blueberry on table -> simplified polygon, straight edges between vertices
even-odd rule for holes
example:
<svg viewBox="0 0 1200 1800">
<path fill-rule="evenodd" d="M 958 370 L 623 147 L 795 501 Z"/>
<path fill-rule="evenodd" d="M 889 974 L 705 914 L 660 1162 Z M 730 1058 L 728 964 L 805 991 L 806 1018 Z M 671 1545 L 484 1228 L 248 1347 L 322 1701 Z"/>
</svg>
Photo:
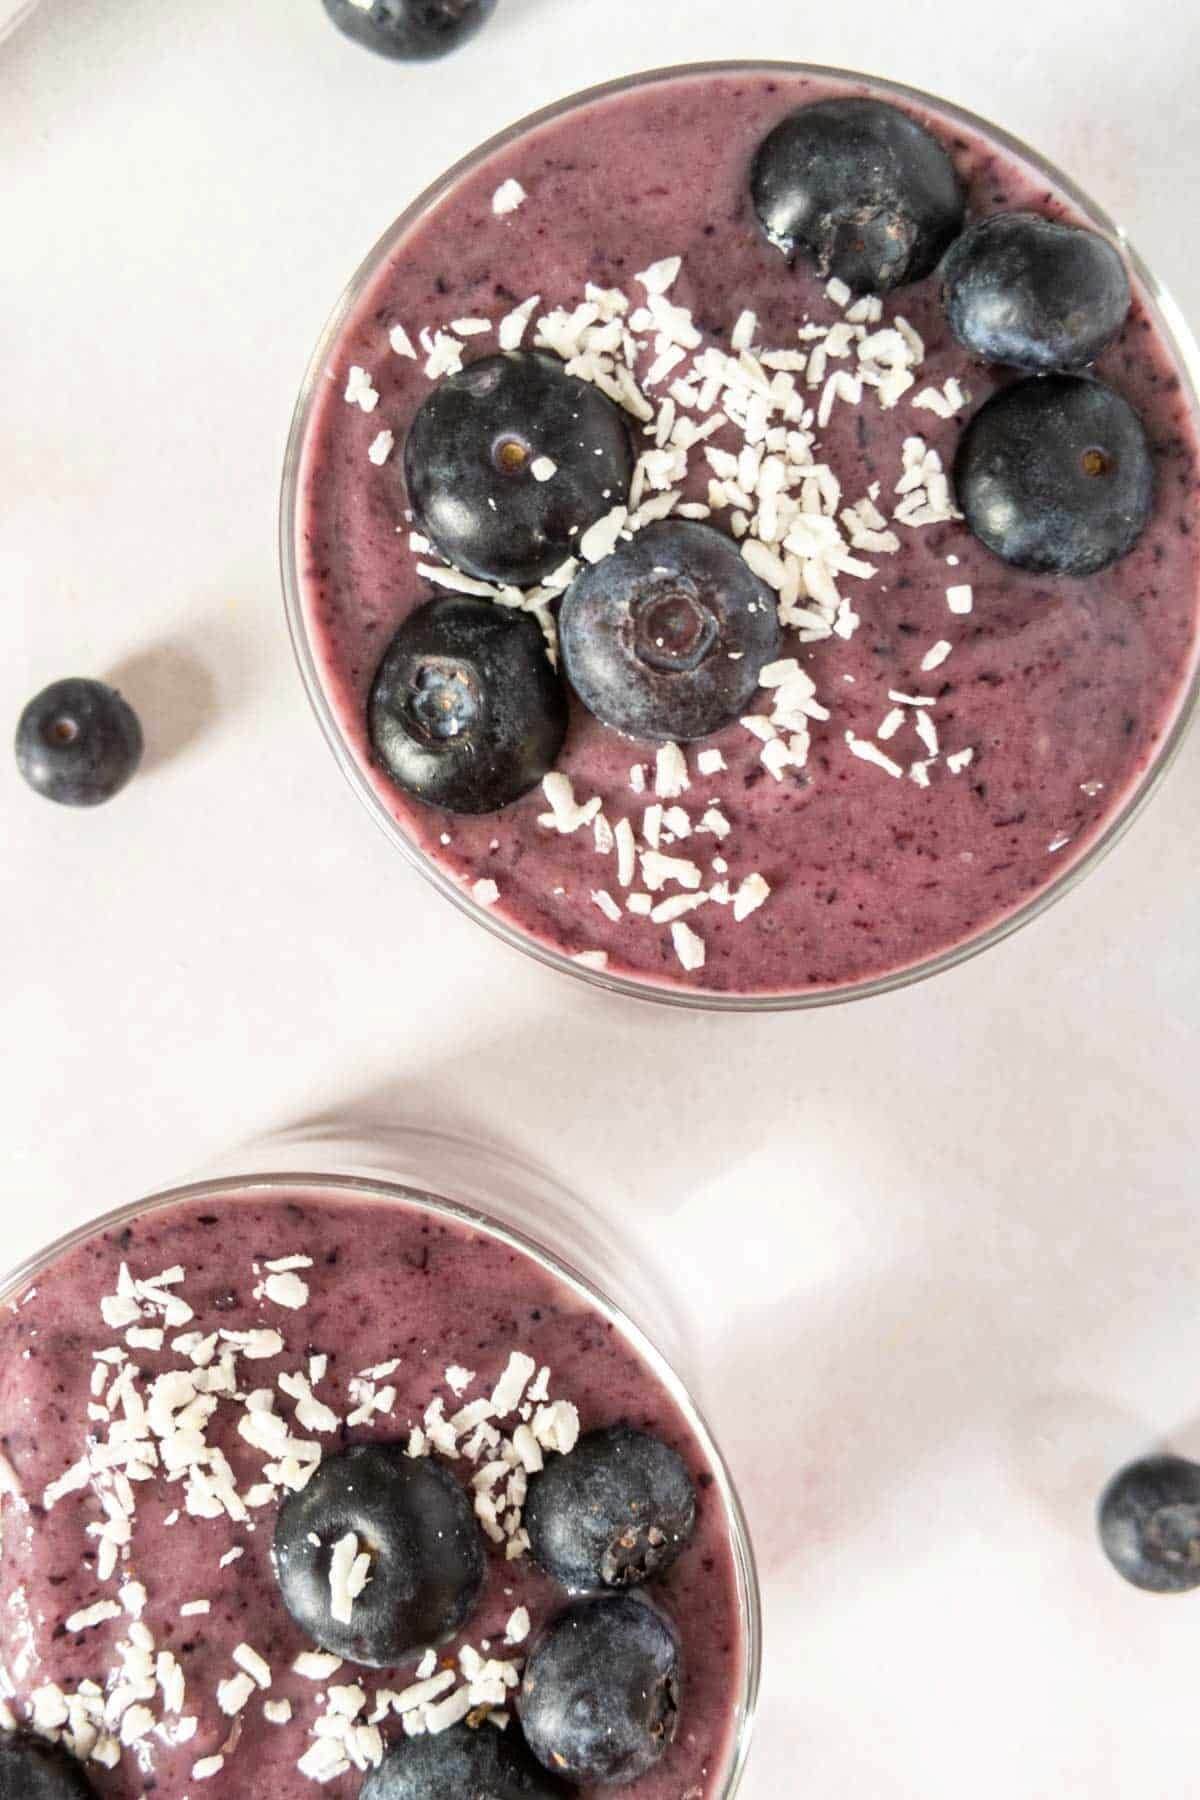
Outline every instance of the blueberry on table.
<svg viewBox="0 0 1200 1800">
<path fill-rule="evenodd" d="M 447 560 L 475 576 L 525 587 L 548 575 L 574 554 L 580 534 L 628 498 L 634 462 L 629 431 L 622 411 L 596 387 L 569 373 L 556 357 L 533 351 L 510 351 L 484 357 L 443 380 L 422 404 L 411 426 L 405 448 L 405 476 L 410 502 L 419 523 Z"/>
<path fill-rule="evenodd" d="M 1175 1455 L 1161 1454 L 1129 1464 L 1108 1485 L 1099 1502 L 1098 1527 L 1102 1547 L 1116 1570 L 1131 1584 L 1154 1593 L 1182 1593 L 1200 1587 L 1200 1466 Z"/>
<path fill-rule="evenodd" d="M 540 627 L 531 615 L 470 596 L 449 596 L 428 601 L 407 618 L 393 638 L 374 679 L 368 704 L 369 735 L 377 758 L 396 783 L 422 801 L 459 813 L 478 814 L 501 809 L 537 785 L 553 766 L 566 736 L 568 712 L 564 686 L 550 663 Z"/>
<path fill-rule="evenodd" d="M 968 227 L 951 245 L 941 265 L 943 301 L 951 331 L 964 347 L 986 361 L 1035 372 L 1078 369 L 1090 363 L 1121 329 L 1132 297 L 1124 262 L 1112 244 L 1098 233 L 1026 212 L 996 213 Z"/>
<path fill-rule="evenodd" d="M 398 1739 L 388 1751 L 381 1765 L 370 1773 L 359 1791 L 359 1800 L 476 1800 L 565 1800 L 571 1790 L 542 1767 L 531 1754 L 514 1723 L 502 1731 L 486 1723 L 475 1729 L 464 1722 L 440 1734 Z"/>
<path fill-rule="evenodd" d="M 1045 573 L 1086 577 L 1129 553 L 1147 523 L 1153 504 L 1153 465 L 1145 433 L 1137 413 L 1121 395 L 1096 380 L 1065 374 L 1024 379 L 994 394 L 971 419 L 960 443 L 954 469 L 957 500 L 974 535 L 1000 558 L 1014 566 Z"/>
<path fill-rule="evenodd" d="M 419 1648 L 444 1641 L 462 1628 L 476 1604 L 485 1576 L 485 1551 L 470 1501 L 460 1484 L 438 1462 L 407 1457 L 401 1444 L 369 1444 L 323 1460 L 302 1491 L 290 1495 L 278 1510 L 272 1558 L 284 1605 L 306 1634 L 321 1648 L 369 1667 L 389 1667 Z M 361 1556 L 368 1558 L 368 1567 L 353 1573 Z"/>
<path fill-rule="evenodd" d="M 563 597 L 559 625 L 560 646 L 567 678 L 586 707 L 605 724 L 633 738 L 687 741 L 715 732 L 745 712 L 758 687 L 761 668 L 778 654 L 780 633 L 774 594 L 755 576 L 731 539 L 708 525 L 665 520 L 644 528 L 598 563 L 583 568 Z"/>
<path fill-rule="evenodd" d="M 24 1731 L 0 1733 L 0 1800 L 95 1800 L 95 1791 L 79 1762 L 62 1747 Z"/>
<path fill-rule="evenodd" d="M 446 55 L 473 36 L 493 13 L 497 0 L 323 0 L 326 12 L 340 31 L 354 42 L 389 58 L 405 60 L 428 60 Z"/>
<path fill-rule="evenodd" d="M 790 258 L 804 253 L 823 276 L 840 278 L 855 292 L 881 293 L 928 275 L 962 225 L 965 200 L 953 164 L 938 140 L 904 111 L 872 98 L 822 100 L 795 110 L 776 127 L 760 146 L 752 168 L 751 185 L 754 208 L 770 240 Z"/>
<path fill-rule="evenodd" d="M 686 1546 L 695 1527 L 696 1494 L 685 1464 L 674 1449 L 659 1439 L 622 1424 L 584 1434 L 569 1454 L 553 1458 L 541 1472 L 530 1477 L 523 1522 L 530 1537 L 532 1558 L 569 1592 L 585 1592 L 634 1586 L 667 1570 Z"/>
<path fill-rule="evenodd" d="M 103 803 L 119 792 L 134 775 L 143 754 L 143 735 L 137 715 L 119 693 L 100 681 L 71 677 L 51 684 L 27 704 L 19 719 L 15 740 L 16 761 L 23 778 L 41 796 L 68 806 L 91 806 Z"/>
<path fill-rule="evenodd" d="M 637 1780 L 657 1764 L 673 1741 L 678 1727 L 682 1661 L 678 1635 L 670 1619 L 644 1599 L 629 1594 L 577 1599 L 553 1619 L 529 1654 L 518 1696 L 519 1714 L 528 1744 L 542 1765 L 579 1784 L 619 1785 Z"/>
</svg>

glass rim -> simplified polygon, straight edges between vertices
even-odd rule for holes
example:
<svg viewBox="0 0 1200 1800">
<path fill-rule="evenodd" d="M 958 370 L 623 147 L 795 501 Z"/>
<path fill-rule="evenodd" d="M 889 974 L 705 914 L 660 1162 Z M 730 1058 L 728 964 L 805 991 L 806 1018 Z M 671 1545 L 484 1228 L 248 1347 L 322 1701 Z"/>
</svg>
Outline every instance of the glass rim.
<svg viewBox="0 0 1200 1800">
<path fill-rule="evenodd" d="M 482 1233 L 531 1260 L 615 1326 L 671 1398 L 707 1460 L 726 1519 L 733 1560 L 738 1611 L 745 1645 L 741 1683 L 735 1707 L 728 1768 L 716 1800 L 733 1800 L 745 1772 L 758 1705 L 763 1645 L 762 1596 L 747 1519 L 731 1472 L 698 1401 L 656 1341 L 598 1283 L 562 1255 L 480 1205 L 459 1203 L 422 1185 L 373 1173 L 337 1173 L 292 1169 L 211 1176 L 168 1188 L 123 1204 L 74 1227 L 0 1277 L 0 1305 L 7 1305 L 13 1296 L 71 1250 L 107 1229 L 193 1201 L 260 1193 L 326 1192 L 412 1206 Z"/>
<path fill-rule="evenodd" d="M 296 524 L 303 450 L 322 373 L 340 330 L 367 284 L 421 215 L 486 159 L 530 131 L 593 101 L 671 80 L 727 73 L 777 73 L 869 85 L 881 93 L 938 110 L 952 123 L 981 134 L 1026 162 L 1064 193 L 1096 229 L 1118 242 L 1174 356 L 1193 418 L 1200 424 L 1200 348 L 1169 290 L 1149 268 L 1121 226 L 1086 191 L 1035 148 L 986 118 L 925 90 L 868 73 L 827 65 L 768 59 L 721 59 L 656 67 L 585 88 L 519 118 L 457 160 L 404 207 L 361 261 L 327 320 L 308 365 L 294 409 L 286 447 L 279 506 L 280 563 L 288 630 L 305 690 L 335 760 L 361 802 L 408 864 L 462 912 L 503 942 L 545 966 L 611 994 L 692 1011 L 743 1013 L 798 1011 L 868 999 L 910 987 L 966 963 L 1033 922 L 1077 887 L 1118 843 L 1142 813 L 1175 760 L 1200 706 L 1200 657 L 1193 646 L 1193 668 L 1151 762 L 1114 815 L 1086 849 L 1040 890 L 971 938 L 917 961 L 844 986 L 756 994 L 687 989 L 589 967 L 504 920 L 475 899 L 416 845 L 391 814 L 341 732 L 319 674 L 308 633 L 296 552 Z"/>
</svg>

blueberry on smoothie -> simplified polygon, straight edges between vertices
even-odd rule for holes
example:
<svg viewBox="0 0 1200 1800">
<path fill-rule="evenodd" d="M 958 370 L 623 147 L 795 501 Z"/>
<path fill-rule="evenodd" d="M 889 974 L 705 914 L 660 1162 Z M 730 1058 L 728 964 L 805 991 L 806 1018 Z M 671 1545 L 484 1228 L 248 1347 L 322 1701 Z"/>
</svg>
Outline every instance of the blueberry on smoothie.
<svg viewBox="0 0 1200 1800">
<path fill-rule="evenodd" d="M 1145 433 L 1137 413 L 1122 396 L 1097 380 L 1060 374 L 1021 380 L 999 391 L 969 420 L 954 463 L 957 500 L 974 535 L 1007 564 L 1040 572 L 1072 576 L 1090 576 L 1131 551 L 1151 515 L 1153 499 L 1153 466 Z"/>
<path fill-rule="evenodd" d="M 442 381 L 421 406 L 408 433 L 404 461 L 409 500 L 419 523 L 448 561 L 476 576 L 523 587 L 538 582 L 575 553 L 582 532 L 628 498 L 634 458 L 623 412 L 595 386 L 567 372 L 558 358 L 534 351 L 511 351 L 485 357 Z"/>
<path fill-rule="evenodd" d="M 471 38 L 493 13 L 497 0 L 323 0 L 326 12 L 337 28 L 351 40 L 386 57 L 403 60 L 429 60 L 443 56 Z"/>
<path fill-rule="evenodd" d="M 635 739 L 689 741 L 712 734 L 745 712 L 757 689 L 762 667 L 778 655 L 780 632 L 775 596 L 751 570 L 732 540 L 708 525 L 665 520 L 645 528 L 598 563 L 583 568 L 564 595 L 559 620 L 560 648 L 568 680 L 586 707 L 605 724 Z"/>
<path fill-rule="evenodd" d="M 532 1755 L 514 1723 L 501 1731 L 486 1723 L 475 1729 L 463 1722 L 442 1733 L 397 1739 L 391 1746 L 379 1767 L 370 1773 L 359 1791 L 359 1800 L 464 1800 L 478 1795 L 483 1800 L 565 1800 L 572 1790 L 542 1767 Z"/>
<path fill-rule="evenodd" d="M 27 783 L 43 797 L 68 806 L 94 806 L 108 801 L 130 781 L 143 755 L 143 735 L 137 715 L 119 693 L 100 681 L 71 677 L 51 684 L 27 704 L 19 719 L 15 740 L 16 765 Z"/>
<path fill-rule="evenodd" d="M 944 307 L 952 333 L 965 348 L 987 361 L 1034 372 L 1080 369 L 1091 362 L 1122 328 L 1132 297 L 1124 262 L 1112 244 L 1098 233 L 1026 212 L 996 213 L 971 225 L 948 249 L 941 268 Z"/>
<path fill-rule="evenodd" d="M 634 1586 L 667 1570 L 687 1545 L 695 1526 L 697 1496 L 681 1456 L 661 1440 L 622 1424 L 585 1434 L 570 1453 L 553 1459 L 529 1481 L 524 1517 L 534 1560 L 561 1585 L 575 1593 Z"/>
<path fill-rule="evenodd" d="M 574 1783 L 612 1785 L 632 1783 L 653 1768 L 673 1742 L 678 1727 L 682 1661 L 679 1637 L 672 1622 L 648 1601 L 630 1594 L 576 1600 L 552 1620 L 530 1652 L 519 1691 L 518 1710 L 528 1743 L 539 1761 Z"/>
<path fill-rule="evenodd" d="M 302 1491 L 290 1495 L 278 1510 L 272 1558 L 284 1605 L 303 1630 L 321 1648 L 370 1667 L 389 1667 L 423 1646 L 440 1643 L 461 1629 L 475 1607 L 485 1576 L 485 1553 L 470 1501 L 460 1484 L 438 1462 L 408 1457 L 399 1444 L 369 1444 L 323 1460 Z"/>
<path fill-rule="evenodd" d="M 1106 1488 L 1099 1503 L 1098 1528 L 1102 1547 L 1117 1572 L 1133 1585 L 1153 1593 L 1184 1593 L 1200 1586 L 1200 1465 L 1174 1455 L 1161 1454 L 1133 1462 L 1117 1474 Z"/>
<path fill-rule="evenodd" d="M 0 1734 L 0 1800 L 95 1800 L 95 1791 L 79 1762 L 60 1746 L 24 1731 Z"/>
<path fill-rule="evenodd" d="M 405 620 L 393 638 L 373 682 L 368 705 L 369 735 L 377 758 L 398 785 L 422 801 L 457 813 L 476 814 L 501 809 L 535 786 L 553 766 L 565 739 L 568 713 L 564 687 L 549 661 L 541 629 L 531 615 L 468 596 L 449 596 L 428 601 Z"/>
<path fill-rule="evenodd" d="M 928 275 L 963 224 L 964 196 L 952 162 L 938 141 L 908 114 L 880 100 L 853 98 L 824 100 L 796 109 L 777 126 L 759 148 L 752 169 L 751 184 L 754 207 L 769 239 L 791 259 L 802 253 L 812 260 L 823 277 L 838 277 L 855 292 L 882 293 Z"/>
</svg>

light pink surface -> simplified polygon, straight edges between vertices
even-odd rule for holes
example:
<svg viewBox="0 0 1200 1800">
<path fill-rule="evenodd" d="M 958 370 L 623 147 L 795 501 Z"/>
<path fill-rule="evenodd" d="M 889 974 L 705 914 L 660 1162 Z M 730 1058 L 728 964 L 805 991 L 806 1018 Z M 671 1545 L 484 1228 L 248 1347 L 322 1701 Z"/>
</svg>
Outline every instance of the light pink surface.
<svg viewBox="0 0 1200 1800">
<path fill-rule="evenodd" d="M 660 1303 L 636 1315 L 676 1340 L 746 1495 L 768 1594 L 764 1699 L 744 1800 L 774 1800 L 803 1782 L 804 1800 L 961 1800 L 967 1770 L 974 1800 L 1176 1795 L 1192 1781 L 1197 1614 L 1126 1590 L 1097 1561 L 1090 1513 L 1105 1474 L 1160 1437 L 1195 1455 L 1200 1326 L 1195 1277 L 1200 888 L 1200 738 L 1194 737 L 1145 818 L 1083 887 L 1026 932 L 949 976 L 882 1001 L 808 1016 L 712 1019 L 614 1003 L 507 950 L 410 872 L 353 800 L 314 726 L 286 647 L 271 524 L 289 409 L 333 294 L 398 209 L 475 141 L 588 82 L 688 56 L 804 56 L 881 69 L 1000 120 L 1085 178 L 1197 320 L 1200 272 L 1186 221 L 1200 215 L 1193 25 L 1185 8 L 1045 0 L 999 40 L 955 0 L 798 9 L 794 0 L 614 0 L 602 28 L 574 30 L 580 0 L 504 0 L 494 28 L 435 81 L 332 47 L 319 4 L 78 0 L 39 12 L 0 55 L 5 275 L 0 342 L 6 444 L 0 535 L 7 627 L 0 710 L 10 721 L 43 683 L 73 669 L 122 675 L 158 747 L 155 767 L 95 817 L 64 817 L 0 769 L 0 960 L 5 980 L 3 1227 L 9 1263 L 105 1208 L 174 1181 L 273 1126 L 330 1115 L 437 1118 L 505 1139 L 557 1168 Z"/>
</svg>

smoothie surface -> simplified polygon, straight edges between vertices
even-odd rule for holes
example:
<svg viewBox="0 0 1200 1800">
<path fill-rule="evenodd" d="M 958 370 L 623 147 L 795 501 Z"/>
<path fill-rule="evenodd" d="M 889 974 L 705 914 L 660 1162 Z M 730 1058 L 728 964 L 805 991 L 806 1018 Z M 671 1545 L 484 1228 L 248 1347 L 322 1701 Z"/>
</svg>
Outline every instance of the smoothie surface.
<svg viewBox="0 0 1200 1800">
<path fill-rule="evenodd" d="M 541 791 L 481 818 L 446 815 L 403 794 L 373 759 L 364 717 L 372 678 L 396 626 L 435 590 L 418 566 L 437 559 L 410 546 L 401 449 L 412 414 L 431 390 L 426 349 L 459 320 L 486 320 L 491 330 L 460 337 L 465 361 L 496 351 L 498 322 L 535 295 L 525 348 L 546 314 L 582 304 L 588 283 L 645 304 L 640 274 L 668 257 L 683 259 L 668 300 L 689 312 L 702 343 L 685 364 L 650 383 L 656 334 L 641 330 L 637 377 L 656 412 L 670 388 L 710 346 L 729 353 L 740 316 L 753 312 L 753 353 L 813 351 L 815 334 L 855 317 L 806 263 L 792 265 L 766 240 L 749 200 L 748 173 L 758 144 L 793 107 L 837 93 L 875 93 L 869 84 L 736 69 L 680 75 L 586 101 L 518 137 L 461 176 L 407 231 L 363 286 L 333 347 L 303 443 L 297 525 L 303 611 L 316 668 L 338 729 L 411 845 L 512 926 L 546 946 L 650 984 L 753 997 L 841 989 L 908 968 L 967 943 L 1025 905 L 1076 862 L 1133 797 L 1176 719 L 1195 667 L 1200 554 L 1195 527 L 1200 464 L 1189 390 L 1148 295 L 1138 284 L 1125 326 L 1094 368 L 1139 411 L 1152 448 L 1157 492 L 1151 521 L 1130 555 L 1087 580 L 1032 575 L 998 561 L 953 515 L 917 525 L 896 519 L 907 441 L 918 437 L 949 474 L 960 434 L 977 407 L 1013 374 L 977 363 L 949 336 L 935 275 L 883 297 L 881 331 L 901 315 L 923 343 L 912 386 L 889 408 L 869 386 L 857 403 L 836 394 L 812 453 L 841 486 L 832 514 L 870 497 L 899 548 L 854 551 L 875 573 L 837 578 L 858 628 L 814 641 L 788 629 L 780 655 L 797 659 L 828 719 L 812 718 L 804 766 L 770 770 L 760 738 L 740 723 L 684 748 L 691 786 L 665 801 L 685 810 L 690 836 L 667 832 L 664 848 L 696 863 L 704 887 L 736 893 L 749 874 L 762 876 L 770 897 L 739 919 L 725 896 L 682 920 L 703 946 L 703 963 L 685 968 L 671 923 L 630 911 L 606 832 L 548 830 Z M 950 153 L 967 192 L 967 219 L 1017 207 L 1084 224 L 1073 202 L 1009 146 L 913 102 L 903 101 Z M 628 817 L 643 849 L 646 807 L 655 803 L 655 746 L 619 737 L 572 700 L 570 733 L 559 765 L 580 805 L 598 796 L 609 829 Z M 678 502 L 707 505 L 714 472 L 705 450 L 740 451 L 742 435 L 726 429 L 690 450 Z M 795 387 L 815 413 L 829 374 L 856 366 L 833 338 L 823 369 L 795 374 Z M 913 400 L 955 379 L 967 398 L 948 418 Z M 369 413 L 344 399 L 352 366 L 364 371 L 380 399 Z M 496 212 L 492 198 L 511 179 L 527 196 L 513 211 Z M 720 841 L 697 827 L 714 805 L 730 828 Z M 397 446 L 380 467 L 367 454 L 383 429 Z M 710 522 L 735 530 L 737 507 L 717 506 Z M 397 354 L 389 336 L 402 326 L 417 355 Z M 970 589 L 970 612 L 951 610 L 949 589 Z M 697 757 L 715 749 L 725 767 L 704 774 Z"/>
<path fill-rule="evenodd" d="M 0 1688 L 14 1721 L 50 1730 L 89 1729 L 85 1682 L 97 1683 L 111 1746 L 86 1766 L 98 1795 L 124 1800 L 153 1791 L 167 1799 L 358 1794 L 364 1774 L 352 1766 L 319 1786 L 297 1763 L 314 1748 L 313 1724 L 328 1712 L 331 1685 L 365 1689 L 358 1725 L 376 1713 L 379 1692 L 407 1690 L 419 1661 L 381 1672 L 346 1663 L 321 1677 L 296 1671 L 296 1657 L 315 1648 L 284 1610 L 269 1558 L 280 1487 L 263 1489 L 270 1458 L 238 1429 L 245 1401 L 223 1397 L 204 1429 L 206 1444 L 227 1458 L 236 1500 L 197 1517 L 192 1481 L 157 1468 L 128 1480 L 135 1496 L 128 1540 L 105 1575 L 102 1525 L 113 1518 L 130 1458 L 101 1449 L 113 1473 L 70 1475 L 90 1448 L 119 1442 L 157 1378 L 170 1371 L 215 1372 L 232 1346 L 237 1394 L 268 1390 L 295 1435 L 330 1453 L 367 1440 L 407 1440 L 439 1398 L 443 1418 L 492 1391 L 515 1350 L 549 1367 L 548 1396 L 575 1405 L 582 1430 L 622 1420 L 661 1436 L 684 1457 L 698 1490 L 698 1528 L 680 1559 L 651 1591 L 678 1624 L 687 1660 L 678 1739 L 655 1770 L 627 1790 L 635 1800 L 705 1800 L 722 1792 L 745 1667 L 729 1521 L 703 1452 L 673 1400 L 615 1325 L 521 1251 L 415 1206 L 296 1190 L 191 1200 L 86 1238 L 10 1297 L 0 1317 L 0 1443 L 6 1491 L 0 1495 Z M 488 1574 L 479 1606 L 462 1635 L 437 1649 L 437 1668 L 463 1680 L 456 1657 L 465 1645 L 502 1660 L 520 1659 L 529 1644 L 505 1642 L 512 1614 L 527 1608 L 532 1635 L 564 1602 L 564 1594 L 523 1555 L 508 1559 L 509 1538 L 488 1545 Z M 168 1273 L 153 1290 L 192 1309 L 190 1320 L 141 1295 L 137 1323 L 112 1327 L 100 1313 L 122 1317 L 123 1265 L 137 1283 Z M 217 1689 L 241 1674 L 236 1647 L 253 1649 L 269 1669 L 269 1689 L 255 1676 L 239 1710 L 222 1710 Z M 172 1345 L 217 1332 L 278 1333 L 282 1340 L 221 1338 L 208 1364 Z M 297 1378 L 337 1417 L 333 1431 L 303 1423 Z M 450 1469 L 467 1485 L 490 1453 L 474 1451 L 464 1427 Z M 269 1261 L 311 1258 L 267 1288 Z M 185 1686 L 177 1709 L 166 1698 L 173 1676 L 162 1655 L 173 1657 Z M 402 1719 L 381 1702 L 384 1741 L 403 1734 Z M 452 1366 L 473 1374 L 460 1395 L 445 1379 Z M 263 1708 L 288 1701 L 292 1718 L 277 1724 Z"/>
</svg>

